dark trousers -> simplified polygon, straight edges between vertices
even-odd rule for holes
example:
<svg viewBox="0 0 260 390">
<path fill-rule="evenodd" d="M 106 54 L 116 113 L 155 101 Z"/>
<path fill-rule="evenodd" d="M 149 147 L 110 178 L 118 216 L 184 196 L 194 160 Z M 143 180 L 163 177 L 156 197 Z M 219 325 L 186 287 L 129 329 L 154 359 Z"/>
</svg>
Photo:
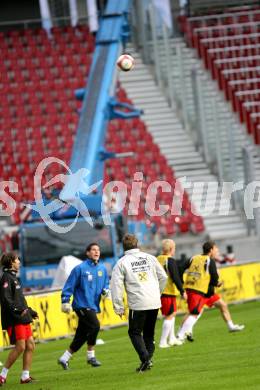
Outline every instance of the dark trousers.
<svg viewBox="0 0 260 390">
<path fill-rule="evenodd" d="M 82 346 L 86 341 L 88 345 L 95 345 L 97 336 L 100 329 L 100 324 L 95 311 L 87 309 L 75 310 L 78 317 L 78 326 L 73 340 L 70 346 L 70 348 L 73 352 L 77 352 Z"/>
<path fill-rule="evenodd" d="M 156 321 L 159 309 L 150 310 L 136 311 L 130 310 L 129 313 L 129 328 L 128 333 L 132 343 L 142 362 L 152 358 L 155 349 L 154 342 L 154 334 Z"/>
</svg>

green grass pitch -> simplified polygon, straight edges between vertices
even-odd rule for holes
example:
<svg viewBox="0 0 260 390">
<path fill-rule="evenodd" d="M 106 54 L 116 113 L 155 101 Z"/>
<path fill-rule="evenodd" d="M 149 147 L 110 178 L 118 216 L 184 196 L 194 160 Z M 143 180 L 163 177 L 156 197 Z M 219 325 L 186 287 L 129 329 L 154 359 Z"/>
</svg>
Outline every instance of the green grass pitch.
<svg viewBox="0 0 260 390">
<path fill-rule="evenodd" d="M 70 363 L 71 370 L 64 371 L 57 364 L 57 359 L 70 343 L 70 339 L 61 340 L 37 345 L 31 375 L 38 379 L 38 383 L 30 384 L 30 389 L 45 390 L 68 389 L 109 390 L 132 390 L 136 389 L 149 390 L 157 389 L 200 390 L 245 390 L 255 390 L 260 389 L 260 313 L 259 308 L 260 302 L 258 301 L 229 307 L 235 323 L 243 323 L 247 326 L 243 332 L 235 333 L 229 333 L 226 326 L 221 318 L 218 310 L 214 309 L 205 312 L 197 324 L 194 332 L 195 342 L 191 343 L 187 342 L 183 346 L 164 349 L 156 348 L 154 359 L 154 366 L 151 370 L 144 373 L 136 373 L 135 369 L 139 364 L 138 358 L 128 338 L 126 326 L 119 328 L 101 332 L 99 336 L 106 343 L 96 347 L 96 356 L 102 363 L 101 368 L 93 368 L 86 364 L 86 351 L 85 346 L 74 356 Z M 18 360 L 9 372 L 8 379 L 4 389 L 15 389 L 20 388 L 19 382 L 21 367 L 21 359 Z M 158 345 L 161 329 L 162 321 L 158 320 L 156 330 L 156 345 Z M 3 351 L 0 358 L 3 363 L 8 351 Z M 182 317 L 177 317 L 176 329 Z"/>
</svg>

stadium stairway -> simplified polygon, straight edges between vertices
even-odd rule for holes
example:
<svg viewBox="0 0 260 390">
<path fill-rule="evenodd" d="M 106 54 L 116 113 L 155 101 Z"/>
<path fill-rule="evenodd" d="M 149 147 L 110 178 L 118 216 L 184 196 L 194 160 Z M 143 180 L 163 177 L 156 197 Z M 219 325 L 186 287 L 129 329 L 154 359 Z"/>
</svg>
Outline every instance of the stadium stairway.
<svg viewBox="0 0 260 390">
<path fill-rule="evenodd" d="M 214 239 L 222 239 L 230 237 L 245 237 L 247 234 L 246 226 L 240 213 L 232 209 L 227 216 L 222 216 L 218 215 L 218 207 L 220 200 L 220 190 L 216 194 L 216 189 L 211 186 L 207 190 L 206 186 L 197 194 L 193 193 L 194 183 L 201 182 L 213 182 L 217 185 L 218 181 L 217 177 L 211 173 L 209 168 L 200 153 L 197 151 L 192 138 L 190 134 L 184 130 L 182 123 L 177 114 L 177 109 L 169 107 L 166 97 L 159 89 L 155 82 L 154 77 L 150 70 L 149 66 L 143 64 L 138 53 L 137 53 L 129 46 L 128 51 L 134 56 L 136 63 L 134 71 L 126 73 L 120 72 L 120 82 L 130 98 L 137 107 L 144 110 L 143 118 L 147 126 L 155 141 L 166 158 L 169 164 L 174 169 L 176 178 L 181 178 L 185 176 L 187 181 L 192 183 L 191 188 L 185 189 L 189 195 L 199 214 L 203 216 L 207 234 Z M 205 201 L 210 212 L 204 211 Z"/>
</svg>

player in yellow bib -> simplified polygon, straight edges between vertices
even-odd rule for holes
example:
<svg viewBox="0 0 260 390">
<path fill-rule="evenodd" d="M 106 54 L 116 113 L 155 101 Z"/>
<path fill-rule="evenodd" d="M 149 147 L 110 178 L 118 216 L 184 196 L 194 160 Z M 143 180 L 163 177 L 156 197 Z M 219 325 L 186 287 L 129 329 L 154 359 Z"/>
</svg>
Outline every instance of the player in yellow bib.
<svg viewBox="0 0 260 390">
<path fill-rule="evenodd" d="M 206 296 L 210 285 L 213 286 L 220 286 L 219 278 L 214 259 L 218 253 L 218 248 L 213 241 L 208 241 L 203 244 L 203 254 L 193 256 L 187 263 L 185 267 L 187 271 L 186 279 L 184 285 L 187 295 L 187 299 L 189 314 L 185 321 L 183 323 L 178 333 L 178 337 L 180 340 L 184 340 L 187 334 L 191 333 L 199 315 L 202 311 L 203 307 L 206 303 Z"/>
<path fill-rule="evenodd" d="M 183 286 L 179 273 L 176 261 L 173 257 L 175 253 L 175 242 L 170 239 L 166 239 L 162 241 L 162 254 L 157 257 L 158 260 L 163 267 L 167 273 L 168 279 L 165 287 L 161 296 L 161 311 L 164 317 L 161 337 L 159 345 L 160 348 L 166 348 L 175 345 L 181 345 L 182 341 L 178 340 L 175 336 L 175 330 L 174 332 L 175 323 L 175 319 L 177 310 L 176 297 L 179 294 L 186 299 L 187 297 L 185 292 Z"/>
</svg>

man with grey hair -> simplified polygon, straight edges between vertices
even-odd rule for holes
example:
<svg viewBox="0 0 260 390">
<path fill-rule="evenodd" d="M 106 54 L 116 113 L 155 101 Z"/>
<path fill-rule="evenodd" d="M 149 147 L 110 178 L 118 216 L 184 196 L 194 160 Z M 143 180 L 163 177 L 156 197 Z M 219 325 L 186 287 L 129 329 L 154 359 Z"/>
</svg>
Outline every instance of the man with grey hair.
<svg viewBox="0 0 260 390">
<path fill-rule="evenodd" d="M 129 327 L 128 334 L 135 349 L 139 356 L 141 363 L 136 372 L 143 372 L 151 368 L 152 364 L 151 359 L 154 352 L 154 332 L 158 311 L 161 306 L 160 296 L 167 280 L 167 276 L 164 270 L 155 257 L 138 249 L 138 240 L 134 235 L 126 234 L 123 239 L 123 246 L 125 254 L 117 263 L 113 269 L 111 283 L 111 292 L 114 310 L 119 316 L 124 315 L 125 309 L 123 300 L 124 286 L 127 295 L 129 310 Z"/>
</svg>

